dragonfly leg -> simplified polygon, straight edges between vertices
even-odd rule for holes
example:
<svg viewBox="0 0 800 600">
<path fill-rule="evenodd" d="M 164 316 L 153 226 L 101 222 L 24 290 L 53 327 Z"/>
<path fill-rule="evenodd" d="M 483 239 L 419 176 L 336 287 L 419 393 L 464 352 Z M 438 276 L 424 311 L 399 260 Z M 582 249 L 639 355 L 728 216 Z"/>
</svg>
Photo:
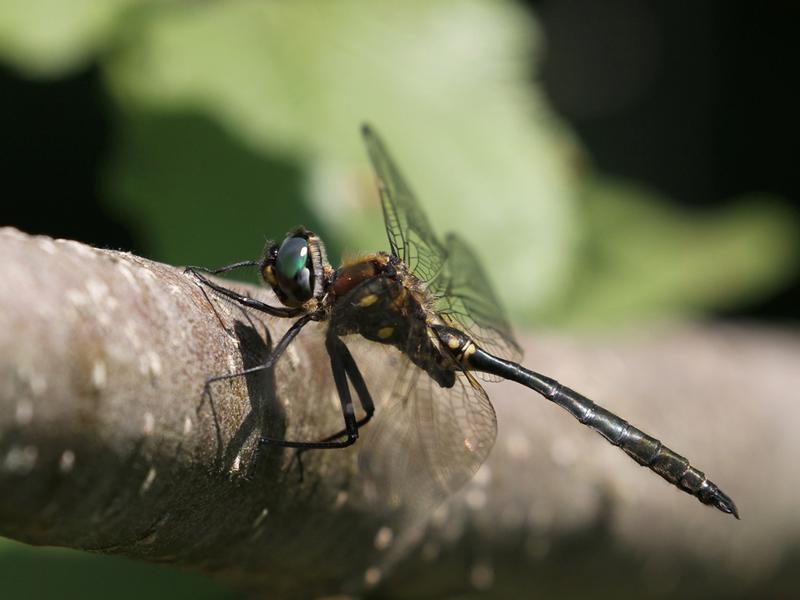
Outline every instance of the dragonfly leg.
<svg viewBox="0 0 800 600">
<path fill-rule="evenodd" d="M 293 308 L 272 306 L 229 289 L 214 282 L 202 275 L 200 271 L 216 274 L 244 266 L 249 266 L 247 262 L 233 264 L 214 271 L 209 271 L 196 267 L 186 267 L 184 272 L 190 274 L 203 284 L 218 293 L 244 306 L 257 310 L 276 317 L 289 318 L 300 316 L 305 310 L 301 307 Z"/>
<path fill-rule="evenodd" d="M 315 449 L 331 449 L 348 447 L 357 441 L 359 423 L 355 417 L 355 411 L 347 380 L 348 372 L 347 368 L 349 352 L 343 342 L 334 335 L 329 335 L 326 341 L 326 346 L 331 362 L 331 367 L 335 383 L 340 400 L 345 424 L 345 429 L 340 433 L 320 441 L 292 441 L 263 437 L 259 439 L 259 446 L 269 445 L 273 446 L 295 448 L 306 450 Z M 353 382 L 357 390 L 359 385 L 363 385 L 363 391 L 367 391 L 359 372 L 357 379 L 359 383 Z M 336 437 L 340 437 L 346 434 L 346 440 L 334 441 Z M 356 363 L 349 356 L 354 366 Z"/>
<path fill-rule="evenodd" d="M 363 417 L 356 422 L 357 429 L 359 429 L 368 423 L 374 415 L 375 407 L 372 398 L 355 361 L 346 345 L 337 337 L 336 342 L 340 347 L 344 363 L 344 367 L 347 374 L 356 391 L 360 403 L 365 413 Z M 340 438 L 348 433 L 347 429 L 343 429 L 339 431 L 323 438 L 318 441 L 326 442 Z M 300 453 L 307 449 L 300 449 Z"/>
<path fill-rule="evenodd" d="M 217 275 L 241 268 L 259 266 L 259 261 L 250 260 L 246 261 L 241 261 L 234 263 L 215 269 L 209 269 L 204 267 L 194 266 L 187 266 L 184 270 L 184 272 L 194 273 L 199 272 L 208 273 L 212 275 Z"/>
<path fill-rule="evenodd" d="M 346 345 L 338 337 L 335 342 L 340 348 L 344 362 L 345 369 L 356 392 L 365 415 L 355 423 L 358 430 L 370 421 L 374 414 L 375 408 L 372 398 L 355 361 Z M 314 448 L 303 447 L 296 450 L 295 458 L 298 464 L 300 482 L 304 477 L 304 469 L 302 459 L 302 454 L 307 451 Z M 333 434 L 323 438 L 318 442 L 330 442 L 348 434 L 347 429 L 343 429 Z"/>
<path fill-rule="evenodd" d="M 217 382 L 241 377 L 256 372 L 272 368 L 279 358 L 305 325 L 312 320 L 312 315 L 305 315 L 296 321 L 285 333 L 281 339 L 269 355 L 264 363 L 236 372 L 212 377 L 206 380 L 203 390 L 203 397 L 211 397 L 211 385 Z"/>
</svg>

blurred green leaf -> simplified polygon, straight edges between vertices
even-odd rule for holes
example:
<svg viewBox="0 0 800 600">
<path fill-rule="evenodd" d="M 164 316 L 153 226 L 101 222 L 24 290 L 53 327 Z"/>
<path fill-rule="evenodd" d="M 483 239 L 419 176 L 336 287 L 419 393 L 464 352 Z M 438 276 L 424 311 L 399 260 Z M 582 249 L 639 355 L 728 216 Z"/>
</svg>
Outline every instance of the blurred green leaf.
<svg viewBox="0 0 800 600">
<path fill-rule="evenodd" d="M 3 598 L 14 600 L 33 599 L 88 600 L 113 598 L 117 600 L 168 597 L 172 600 L 188 599 L 205 600 L 233 600 L 241 596 L 212 580 L 193 573 L 116 557 L 95 555 L 61 548 L 32 547 L 0 537 L 0 589 Z"/>
<path fill-rule="evenodd" d="M 572 286 L 566 289 L 564 297 L 546 316 L 548 321 L 577 326 L 613 325 L 674 317 L 737 304 L 776 289 L 797 267 L 799 231 L 797 221 L 787 207 L 774 198 L 754 195 L 742 198 L 728 208 L 701 212 L 671 208 L 663 197 L 629 183 L 600 177 L 586 180 L 581 214 L 586 218 L 586 231 Z"/>
<path fill-rule="evenodd" d="M 117 21 L 123 10 L 138 0 L 0 0 L 0 56 L 28 74 L 40 76 L 52 76 L 79 68 L 91 60 L 101 47 L 105 46 L 114 35 Z"/>
<path fill-rule="evenodd" d="M 370 120 L 385 139 L 440 233 L 455 229 L 471 239 L 489 266 L 499 290 L 509 304 L 536 305 L 562 288 L 574 249 L 573 184 L 567 158 L 574 147 L 530 83 L 538 29 L 529 14 L 513 4 L 481 1 L 401 2 L 315 1 L 296 3 L 225 2 L 148 5 L 126 24 L 125 43 L 109 58 L 105 71 L 123 111 L 122 121 L 134 114 L 185 111 L 213 118 L 231 136 L 256 153 L 302 166 L 310 184 L 303 188 L 304 204 L 318 216 L 346 250 L 386 248 L 379 207 L 358 132 L 359 123 Z M 251 215 L 221 195 L 218 207 L 243 216 L 236 235 L 243 236 Z M 268 210 L 282 210 L 280 198 L 253 187 Z M 134 183 L 125 160 L 117 160 L 114 173 L 125 185 Z M 217 154 L 224 164 L 207 163 L 207 169 L 228 180 L 224 170 L 231 163 Z M 163 218 L 153 204 L 141 213 L 148 223 Z M 115 196 L 126 204 L 136 197 L 135 185 Z M 163 144 L 165 132 L 152 130 L 147 145 Z M 284 234 L 264 217 L 264 233 L 277 237 Z M 160 196 L 174 205 L 182 200 L 165 187 Z M 159 238 L 159 248 L 179 241 Z"/>
<path fill-rule="evenodd" d="M 316 228 L 320 221 L 305 208 L 302 196 L 303 178 L 298 166 L 278 157 L 274 159 L 254 152 L 206 116 L 184 113 L 129 113 L 119 124 L 117 135 L 121 140 L 106 179 L 106 190 L 121 212 L 150 238 L 146 240 L 158 259 L 174 264 L 194 264 L 214 266 L 251 258 L 258 258 L 268 237 L 282 238 L 286 230 L 300 224 Z M 241 275 L 253 279 L 252 272 Z"/>
</svg>

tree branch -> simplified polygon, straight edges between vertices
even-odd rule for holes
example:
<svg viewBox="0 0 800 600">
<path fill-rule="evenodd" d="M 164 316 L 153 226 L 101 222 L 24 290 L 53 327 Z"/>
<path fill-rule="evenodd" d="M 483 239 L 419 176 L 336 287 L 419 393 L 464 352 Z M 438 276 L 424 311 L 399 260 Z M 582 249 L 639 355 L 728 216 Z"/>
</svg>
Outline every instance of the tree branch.
<svg viewBox="0 0 800 600">
<path fill-rule="evenodd" d="M 573 590 L 636 584 L 638 572 L 645 582 L 677 582 L 676 574 L 704 570 L 707 580 L 739 591 L 772 575 L 798 537 L 797 501 L 800 479 L 795 463 L 800 447 L 794 428 L 800 408 L 800 342 L 796 335 L 752 327 L 706 326 L 612 340 L 572 340 L 548 334 L 526 344 L 527 364 L 584 392 L 689 457 L 736 500 L 744 519 L 740 524 L 675 491 L 545 401 L 514 385 L 487 385 L 498 412 L 500 432 L 494 452 L 475 480 L 438 512 L 427 530 L 402 515 L 388 513 L 361 500 L 356 446 L 348 450 L 306 452 L 301 482 L 293 451 L 266 447 L 256 463 L 253 452 L 258 435 L 311 440 L 341 428 L 323 341 L 324 323 L 307 327 L 272 373 L 260 372 L 213 386 L 211 398 L 202 397 L 205 379 L 260 364 L 290 322 L 255 315 L 209 295 L 181 270 L 127 254 L 0 230 L 0 533 L 18 540 L 122 555 L 201 570 L 266 597 L 309 597 L 376 586 L 388 597 L 492 588 L 498 598 L 525 585 L 564 587 L 563 577 L 597 568 L 597 577 L 571 583 Z M 267 301 L 266 291 L 235 286 Z M 375 394 L 382 381 L 366 378 Z"/>
</svg>

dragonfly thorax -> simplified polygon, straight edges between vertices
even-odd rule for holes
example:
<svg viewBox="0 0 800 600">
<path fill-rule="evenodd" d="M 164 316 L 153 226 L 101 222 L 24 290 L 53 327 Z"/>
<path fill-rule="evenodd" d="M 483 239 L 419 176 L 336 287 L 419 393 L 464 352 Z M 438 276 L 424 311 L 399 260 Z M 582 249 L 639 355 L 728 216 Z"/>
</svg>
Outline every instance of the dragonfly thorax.
<svg viewBox="0 0 800 600">
<path fill-rule="evenodd" d="M 334 300 L 330 319 L 334 334 L 338 336 L 357 334 L 373 342 L 393 346 L 405 354 L 415 364 L 425 370 L 441 387 L 451 387 L 455 381 L 454 371 L 459 368 L 449 349 L 443 347 L 429 324 L 438 320 L 431 308 L 426 292 L 417 279 L 407 271 L 402 263 L 392 259 L 390 255 L 380 253 L 368 256 L 340 268 L 328 290 Z"/>
</svg>

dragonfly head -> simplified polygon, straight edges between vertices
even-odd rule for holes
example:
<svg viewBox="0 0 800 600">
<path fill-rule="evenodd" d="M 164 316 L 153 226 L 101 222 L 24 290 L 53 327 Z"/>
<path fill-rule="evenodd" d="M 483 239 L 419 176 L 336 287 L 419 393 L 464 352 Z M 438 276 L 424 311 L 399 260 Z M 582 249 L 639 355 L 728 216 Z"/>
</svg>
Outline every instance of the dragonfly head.
<svg viewBox="0 0 800 600">
<path fill-rule="evenodd" d="M 325 292 L 326 282 L 326 267 L 329 267 L 323 243 L 315 234 L 301 227 L 288 233 L 280 245 L 269 242 L 260 268 L 263 279 L 273 290 L 283 304 L 292 307 L 298 307 L 313 299 L 320 299 Z"/>
</svg>

